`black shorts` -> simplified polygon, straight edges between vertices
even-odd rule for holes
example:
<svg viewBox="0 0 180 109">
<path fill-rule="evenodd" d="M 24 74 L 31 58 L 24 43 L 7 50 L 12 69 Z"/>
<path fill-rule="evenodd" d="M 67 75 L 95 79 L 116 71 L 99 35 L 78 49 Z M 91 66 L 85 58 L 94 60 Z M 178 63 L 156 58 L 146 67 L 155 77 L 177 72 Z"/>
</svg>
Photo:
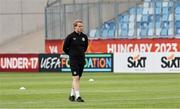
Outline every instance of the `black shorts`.
<svg viewBox="0 0 180 109">
<path fill-rule="evenodd" d="M 72 76 L 77 76 L 81 77 L 82 75 L 85 63 L 84 59 L 79 59 L 81 60 L 77 59 L 70 59 L 70 66 L 72 74 Z"/>
</svg>

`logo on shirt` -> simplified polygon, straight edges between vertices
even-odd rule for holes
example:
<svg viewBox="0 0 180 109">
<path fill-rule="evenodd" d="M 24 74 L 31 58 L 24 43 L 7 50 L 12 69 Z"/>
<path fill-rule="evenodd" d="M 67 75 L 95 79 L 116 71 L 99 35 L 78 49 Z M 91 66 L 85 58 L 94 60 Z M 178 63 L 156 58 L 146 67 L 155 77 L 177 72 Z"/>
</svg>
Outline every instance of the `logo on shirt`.
<svg viewBox="0 0 180 109">
<path fill-rule="evenodd" d="M 85 41 L 85 38 L 82 38 L 82 41 Z"/>
<path fill-rule="evenodd" d="M 75 76 L 77 74 L 75 70 L 73 73 Z"/>
<path fill-rule="evenodd" d="M 73 40 L 76 40 L 76 38 L 73 38 Z"/>
</svg>

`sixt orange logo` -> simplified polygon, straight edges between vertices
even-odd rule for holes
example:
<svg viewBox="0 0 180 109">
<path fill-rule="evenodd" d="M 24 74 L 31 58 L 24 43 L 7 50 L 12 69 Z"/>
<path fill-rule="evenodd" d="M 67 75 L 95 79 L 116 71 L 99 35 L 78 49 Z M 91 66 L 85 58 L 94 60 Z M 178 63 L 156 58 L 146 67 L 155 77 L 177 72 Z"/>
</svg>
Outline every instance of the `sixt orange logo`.
<svg viewBox="0 0 180 109">
<path fill-rule="evenodd" d="M 161 67 L 164 68 L 180 68 L 180 57 L 175 57 L 175 54 L 171 54 L 170 56 L 165 56 L 161 58 L 161 63 L 162 61 Z"/>
<path fill-rule="evenodd" d="M 128 60 L 128 65 L 126 65 L 130 68 L 145 68 L 146 64 L 146 61 L 147 57 L 141 57 L 138 53 L 137 55 L 128 57 L 127 62 Z"/>
</svg>

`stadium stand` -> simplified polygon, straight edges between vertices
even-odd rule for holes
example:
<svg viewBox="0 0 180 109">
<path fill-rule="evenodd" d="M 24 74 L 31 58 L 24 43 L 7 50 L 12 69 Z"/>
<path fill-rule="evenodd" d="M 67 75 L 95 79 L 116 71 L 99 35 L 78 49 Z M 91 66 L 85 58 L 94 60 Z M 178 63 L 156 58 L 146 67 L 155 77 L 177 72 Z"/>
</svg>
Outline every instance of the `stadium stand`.
<svg viewBox="0 0 180 109">
<path fill-rule="evenodd" d="M 112 20 L 107 21 L 101 26 L 100 31 L 99 31 L 103 38 L 106 37 L 112 37 L 116 36 L 122 38 L 134 38 L 134 36 L 136 36 L 142 38 L 167 38 L 178 37 L 179 34 L 180 36 L 180 1 L 178 0 L 177 1 L 171 0 L 143 0 L 145 1 L 141 4 L 134 7 L 129 8 L 128 10 L 118 15 L 118 23 L 116 27 L 115 20 L 117 18 L 110 19 Z M 94 30 L 89 32 L 93 36 L 94 36 L 98 35 Z"/>
<path fill-rule="evenodd" d="M 52 2 L 46 6 L 45 11 L 46 15 L 45 13 L 46 35 L 46 39 L 64 39 L 68 34 L 69 33 L 73 31 L 72 25 L 71 25 L 74 20 L 77 19 L 82 19 L 84 23 L 85 28 L 84 32 L 89 35 L 89 38 L 109 38 L 116 37 L 113 35 L 118 35 L 117 29 L 118 25 L 117 21 L 118 21 L 117 15 L 118 17 L 119 13 L 123 13 L 127 11 L 130 7 L 136 6 L 138 4 L 142 4 L 142 0 L 93 0 L 89 1 L 83 0 L 73 0 L 73 2 L 69 2 L 65 0 L 62 0 L 61 3 L 56 2 L 56 0 L 53 1 L 55 2 Z M 132 18 L 133 20 L 133 15 Z"/>
</svg>

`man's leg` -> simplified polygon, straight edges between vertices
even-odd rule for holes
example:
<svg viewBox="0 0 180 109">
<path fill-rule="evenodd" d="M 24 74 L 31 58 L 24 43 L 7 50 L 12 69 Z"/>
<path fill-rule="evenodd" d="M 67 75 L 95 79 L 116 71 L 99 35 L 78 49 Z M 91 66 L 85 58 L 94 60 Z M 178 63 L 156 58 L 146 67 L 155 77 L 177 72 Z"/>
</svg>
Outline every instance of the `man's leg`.
<svg viewBox="0 0 180 109">
<path fill-rule="evenodd" d="M 74 79 L 73 79 L 75 83 L 74 86 L 75 88 L 76 86 L 75 91 L 76 97 L 76 101 L 80 102 L 84 102 L 84 101 L 80 96 L 80 80 L 83 72 L 84 66 L 83 62 L 82 64 L 80 64 L 82 63 L 78 64 L 78 76 L 73 76 Z"/>
<path fill-rule="evenodd" d="M 80 77 L 78 76 L 73 76 L 73 85 L 75 92 L 76 97 L 75 95 L 76 98 L 74 99 L 78 102 L 84 102 L 84 101 L 80 96 Z"/>
<path fill-rule="evenodd" d="M 69 95 L 74 96 L 75 96 L 75 92 L 73 84 L 73 80 L 72 83 L 71 94 Z"/>
<path fill-rule="evenodd" d="M 80 78 L 79 67 L 77 63 L 75 62 L 74 62 L 70 63 L 70 64 L 72 75 L 72 86 L 71 93 L 74 93 L 72 92 L 72 88 L 73 89 L 75 93 L 75 96 L 72 95 L 74 94 L 70 94 L 73 96 L 70 96 L 69 99 L 71 101 L 83 102 L 85 101 L 81 99 L 80 94 Z"/>
<path fill-rule="evenodd" d="M 80 91 L 79 93 L 80 89 L 80 81 L 79 76 L 73 76 L 73 87 L 75 92 L 76 100 L 79 96 L 80 98 Z"/>
<path fill-rule="evenodd" d="M 70 101 L 75 101 L 75 92 L 73 84 L 73 80 L 72 82 L 72 86 L 71 91 L 69 98 Z"/>
<path fill-rule="evenodd" d="M 84 63 L 81 64 L 81 62 L 78 66 L 78 76 L 73 76 L 73 80 L 75 81 L 74 87 L 77 87 L 75 89 L 75 93 L 77 90 L 76 98 L 80 97 L 79 90 L 80 92 L 80 79 L 82 75 L 84 67 Z"/>
<path fill-rule="evenodd" d="M 74 86 L 75 82 L 76 82 L 74 78 L 75 75 L 77 75 L 77 64 L 72 61 L 70 61 L 70 66 L 72 74 L 72 84 L 71 93 L 69 97 L 70 102 L 71 101 L 75 101 L 76 94 L 75 93 L 75 87 L 77 86 Z"/>
<path fill-rule="evenodd" d="M 79 93 L 78 95 L 77 89 L 78 91 L 79 89 L 78 83 L 79 84 L 76 78 L 78 76 L 72 76 L 72 84 L 71 93 L 69 99 L 71 101 L 75 101 L 75 97 L 78 97 L 75 95 L 81 96 L 80 95 Z M 76 93 L 77 93 L 77 94 L 76 94 Z"/>
</svg>

